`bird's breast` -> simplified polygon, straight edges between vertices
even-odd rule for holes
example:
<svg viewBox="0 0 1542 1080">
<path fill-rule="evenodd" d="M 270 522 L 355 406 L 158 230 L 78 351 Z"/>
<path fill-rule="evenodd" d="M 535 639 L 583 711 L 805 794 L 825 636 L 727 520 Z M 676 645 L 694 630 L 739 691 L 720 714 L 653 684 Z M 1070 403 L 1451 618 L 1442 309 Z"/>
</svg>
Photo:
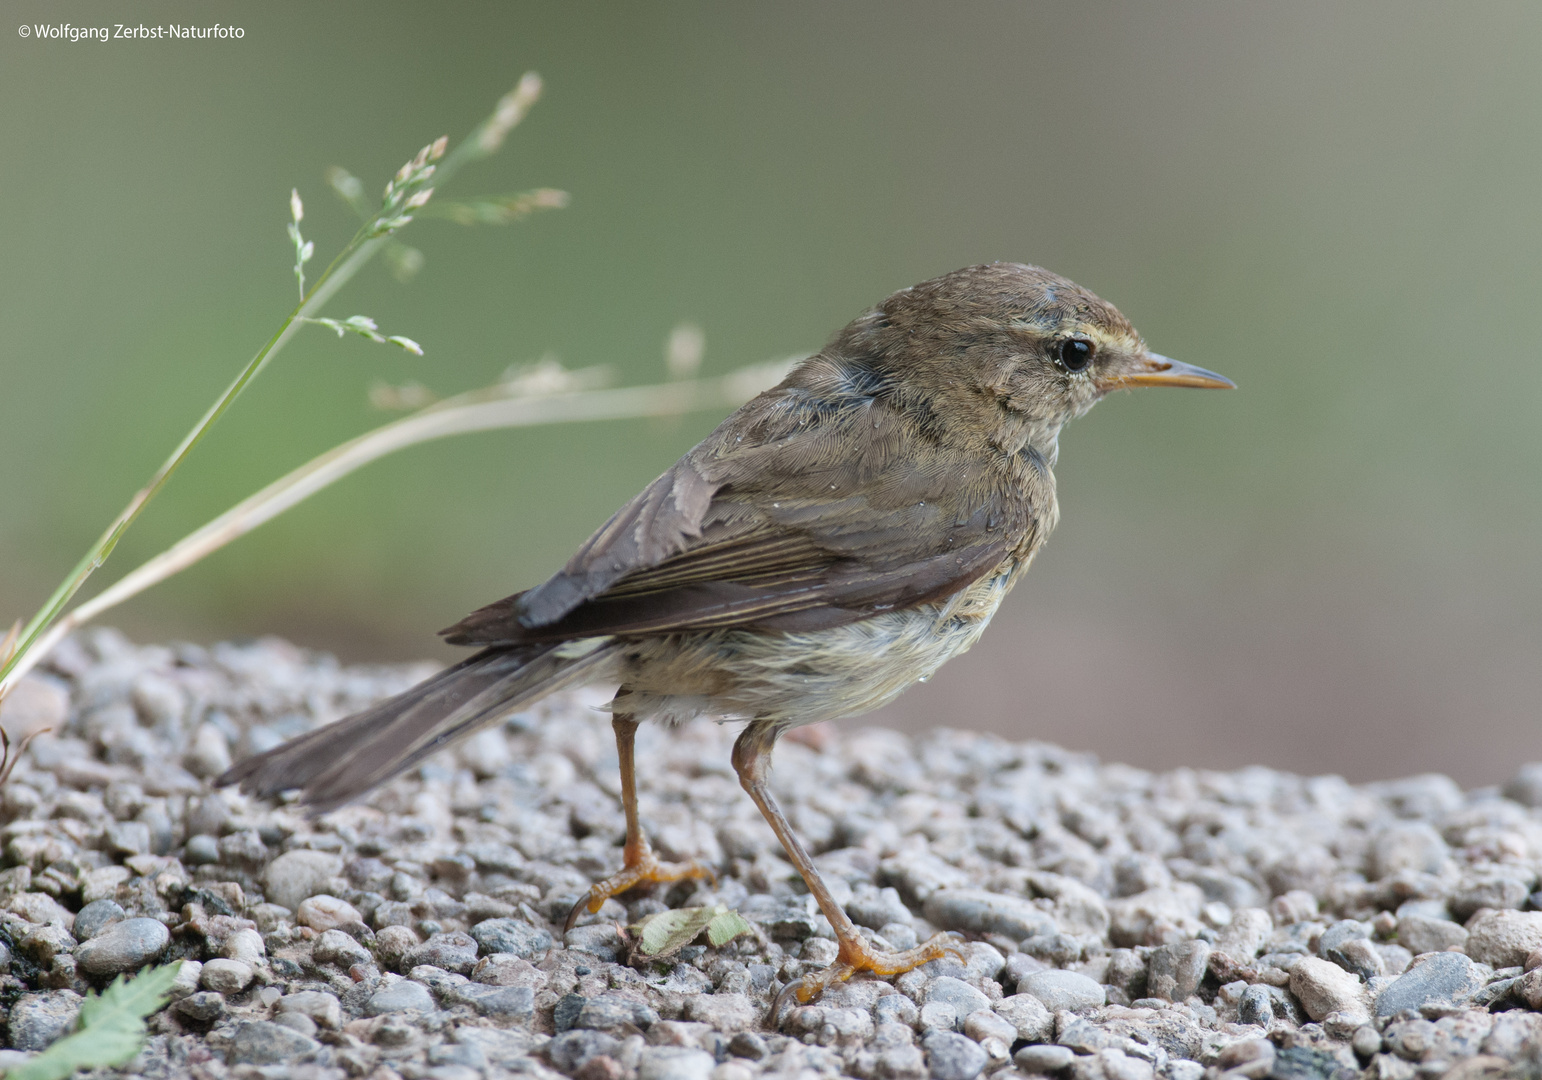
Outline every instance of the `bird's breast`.
<svg viewBox="0 0 1542 1080">
<path fill-rule="evenodd" d="M 637 716 L 676 721 L 704 713 L 731 718 L 768 719 L 792 726 L 864 714 L 885 705 L 913 684 L 928 680 L 946 661 L 968 650 L 979 639 L 1000 604 L 1025 569 L 1028 560 L 1012 558 L 947 600 L 879 613 L 850 624 L 807 632 L 774 632 L 740 629 L 688 633 L 638 641 L 629 645 L 620 678 L 632 691 Z"/>
</svg>

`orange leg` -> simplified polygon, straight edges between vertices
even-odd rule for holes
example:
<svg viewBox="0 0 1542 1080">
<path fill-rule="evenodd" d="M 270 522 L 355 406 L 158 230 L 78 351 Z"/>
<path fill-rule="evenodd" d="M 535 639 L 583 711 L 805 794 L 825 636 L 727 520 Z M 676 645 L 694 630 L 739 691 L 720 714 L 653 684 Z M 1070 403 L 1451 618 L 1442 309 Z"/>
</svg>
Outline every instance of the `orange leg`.
<svg viewBox="0 0 1542 1080">
<path fill-rule="evenodd" d="M 626 836 L 623 866 L 618 872 L 594 884 L 569 912 L 564 929 L 569 931 L 586 909 L 590 914 L 598 912 L 607 899 L 643 884 L 713 877 L 710 870 L 695 863 L 662 863 L 655 856 L 639 822 L 636 794 L 634 742 L 638 722 L 628 714 L 617 712 L 612 716 L 619 757 L 623 807 L 626 819 Z"/>
<path fill-rule="evenodd" d="M 883 977 L 901 974 L 930 961 L 951 955 L 962 959 L 956 935 L 941 934 L 914 948 L 898 952 L 885 952 L 874 949 L 859 934 L 854 924 L 832 896 L 770 792 L 766 780 L 772 746 L 779 732 L 775 722 L 755 720 L 739 736 L 733 751 L 733 764 L 743 786 L 767 820 L 835 932 L 839 950 L 835 962 L 824 970 L 807 974 L 800 981 L 787 986 L 774 1009 L 778 1014 L 784 998 L 790 993 L 802 1004 L 814 1000 L 834 981 L 844 981 L 860 971 L 870 971 Z"/>
</svg>

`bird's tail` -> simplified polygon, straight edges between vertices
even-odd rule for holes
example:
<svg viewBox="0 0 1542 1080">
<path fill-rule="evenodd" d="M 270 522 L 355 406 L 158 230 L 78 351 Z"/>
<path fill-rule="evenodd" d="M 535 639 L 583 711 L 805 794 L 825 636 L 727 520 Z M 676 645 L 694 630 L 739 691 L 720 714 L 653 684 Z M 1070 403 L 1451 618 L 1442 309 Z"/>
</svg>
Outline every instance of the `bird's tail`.
<svg viewBox="0 0 1542 1080">
<path fill-rule="evenodd" d="M 317 814 L 343 805 L 450 744 L 535 699 L 601 675 L 615 648 L 604 638 L 570 643 L 489 648 L 392 698 L 236 764 L 216 781 L 218 787 L 238 783 L 249 793 L 267 795 L 299 787 L 303 801 Z"/>
</svg>

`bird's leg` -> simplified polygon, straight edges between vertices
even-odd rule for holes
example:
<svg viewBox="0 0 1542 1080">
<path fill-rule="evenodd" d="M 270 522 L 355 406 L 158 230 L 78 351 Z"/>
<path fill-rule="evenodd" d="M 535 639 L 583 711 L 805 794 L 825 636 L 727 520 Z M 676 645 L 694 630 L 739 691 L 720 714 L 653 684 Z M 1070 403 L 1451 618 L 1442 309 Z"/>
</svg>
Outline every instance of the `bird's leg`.
<svg viewBox="0 0 1542 1080">
<path fill-rule="evenodd" d="M 692 861 L 687 863 L 663 863 L 658 860 L 640 826 L 636 793 L 634 742 L 638 722 L 629 713 L 615 711 L 612 720 L 620 764 L 621 795 L 626 821 L 626 835 L 623 866 L 618 872 L 592 885 L 586 895 L 580 898 L 570 911 L 564 929 L 570 930 L 584 911 L 597 913 L 607 899 L 642 884 L 712 877 L 711 870 Z M 624 690 L 617 693 L 618 700 L 625 694 Z"/>
<path fill-rule="evenodd" d="M 770 825 L 837 935 L 838 951 L 835 962 L 825 970 L 806 974 L 800 981 L 787 986 L 774 1009 L 779 1012 L 783 999 L 790 992 L 803 1004 L 813 1000 L 833 982 L 846 980 L 861 970 L 884 976 L 899 975 L 929 961 L 952 955 L 961 957 L 956 937 L 943 933 L 912 949 L 896 952 L 880 951 L 867 944 L 843 909 L 837 904 L 769 790 L 767 780 L 771 749 L 779 731 L 773 721 L 754 721 L 741 733 L 733 749 L 732 762 L 743 786 Z"/>
</svg>

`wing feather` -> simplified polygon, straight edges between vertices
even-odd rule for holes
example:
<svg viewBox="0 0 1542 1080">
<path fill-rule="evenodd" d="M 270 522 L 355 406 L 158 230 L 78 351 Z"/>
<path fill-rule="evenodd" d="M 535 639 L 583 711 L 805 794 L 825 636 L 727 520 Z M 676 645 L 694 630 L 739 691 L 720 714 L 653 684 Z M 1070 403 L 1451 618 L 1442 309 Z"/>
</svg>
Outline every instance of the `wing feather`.
<svg viewBox="0 0 1542 1080">
<path fill-rule="evenodd" d="M 891 408 L 868 396 L 832 409 L 828 395 L 814 395 L 784 386 L 751 402 L 603 525 L 558 574 L 542 585 L 485 607 L 443 633 L 455 644 L 535 643 L 609 634 L 621 636 L 739 626 L 792 629 L 837 625 L 889 608 L 926 603 L 986 574 L 1011 555 L 1035 526 L 1027 495 L 961 452 L 929 444 L 923 454 Z"/>
</svg>

